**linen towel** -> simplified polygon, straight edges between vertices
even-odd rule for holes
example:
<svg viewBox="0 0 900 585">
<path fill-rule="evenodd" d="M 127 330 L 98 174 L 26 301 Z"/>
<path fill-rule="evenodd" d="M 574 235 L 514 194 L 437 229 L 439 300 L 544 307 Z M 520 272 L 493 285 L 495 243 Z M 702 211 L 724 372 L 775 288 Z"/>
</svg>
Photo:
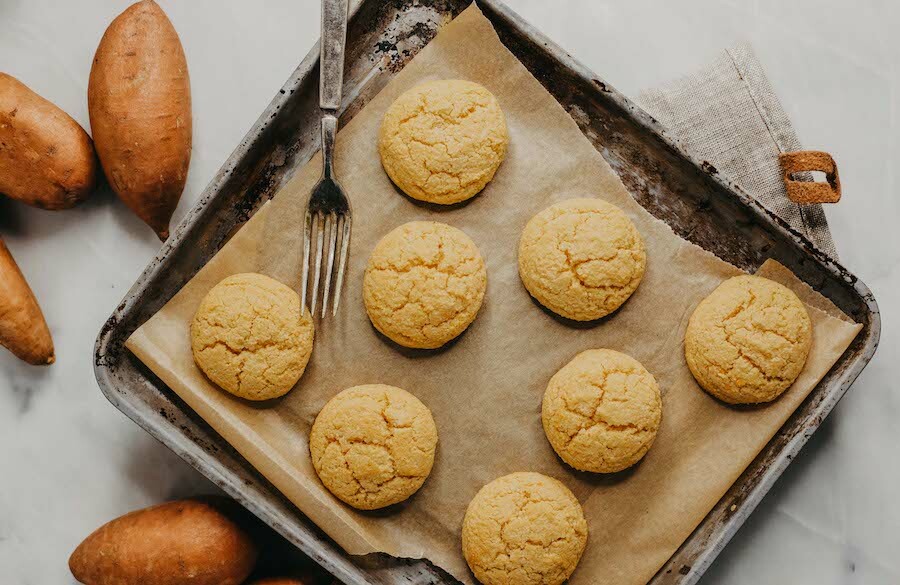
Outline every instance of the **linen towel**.
<svg viewBox="0 0 900 585">
<path fill-rule="evenodd" d="M 808 238 L 816 247 L 837 260 L 837 254 L 823 209 L 819 204 L 799 204 L 789 201 L 782 178 L 778 157 L 779 153 L 803 150 L 800 142 L 772 87 L 750 45 L 743 43 L 727 49 L 710 64 L 656 88 L 643 90 L 636 101 L 683 143 L 688 150 L 708 161 L 762 204 Z M 803 180 L 811 180 L 811 176 L 807 173 L 799 177 Z"/>
</svg>

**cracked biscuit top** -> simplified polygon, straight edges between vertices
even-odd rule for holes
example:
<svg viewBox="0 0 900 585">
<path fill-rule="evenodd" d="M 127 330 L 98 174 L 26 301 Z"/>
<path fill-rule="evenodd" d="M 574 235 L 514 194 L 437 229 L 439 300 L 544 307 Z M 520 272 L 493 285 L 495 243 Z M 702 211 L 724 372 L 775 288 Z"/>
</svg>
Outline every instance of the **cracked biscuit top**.
<svg viewBox="0 0 900 585">
<path fill-rule="evenodd" d="M 487 277 L 483 259 L 474 242 L 462 231 L 442 223 L 422 221 L 403 223 L 381 239 L 371 254 L 364 278 L 363 295 L 367 313 L 376 329 L 395 342 L 409 348 L 435 349 L 461 334 L 475 318 L 484 297 Z"/>
<path fill-rule="evenodd" d="M 569 578 L 578 563 L 586 545 L 588 530 L 581 505 L 570 490 L 557 480 L 535 472 L 518 472 L 498 478 L 484 486 L 471 501 L 464 518 L 462 532 L 462 545 L 464 557 L 478 580 L 485 585 L 559 585 Z"/>
<path fill-rule="evenodd" d="M 282 396 L 290 390 L 303 374 L 312 352 L 314 327 L 308 310 L 301 313 L 299 295 L 286 285 L 262 274 L 246 273 L 229 276 L 213 287 L 202 300 L 191 325 L 191 344 L 195 362 L 211 381 L 232 394 L 250 400 L 265 400 Z"/>
<path fill-rule="evenodd" d="M 622 305 L 636 289 L 644 274 L 646 257 L 643 241 L 636 227 L 620 208 L 601 199 L 579 198 L 564 201 L 541 211 L 528 222 L 520 239 L 518 260 L 520 276 L 525 287 L 534 298 L 551 311 L 566 318 L 578 321 L 590 321 L 606 316 Z"/>
<path fill-rule="evenodd" d="M 413 395 L 396 387 L 379 384 L 352 387 L 341 392 L 325 405 L 315 419 L 310 436 L 310 451 L 314 468 L 325 487 L 341 500 L 358 509 L 370 510 L 380 508 L 403 501 L 419 489 L 432 469 L 437 441 L 437 431 L 430 410 Z"/>
<path fill-rule="evenodd" d="M 685 354 L 688 366 L 698 383 L 712 395 L 727 403 L 742 404 L 769 402 L 781 395 L 794 381 L 803 369 L 812 343 L 811 322 L 806 308 L 795 293 L 779 283 L 757 276 L 743 275 L 726 280 L 698 305 L 690 318 L 685 335 Z"/>
<path fill-rule="evenodd" d="M 582 352 L 552 377 L 545 392 L 542 404 L 542 421 L 546 436 L 557 454 L 568 464 L 578 470 L 601 473 L 618 472 L 635 464 L 648 452 L 654 440 L 661 421 L 661 398 L 656 380 L 638 361 L 623 353 L 606 349 L 596 349 Z"/>
<path fill-rule="evenodd" d="M 505 155 L 508 140 L 505 120 L 496 97 L 478 83 L 461 80 L 439 80 L 420 84 L 400 95 L 387 110 L 380 130 L 379 147 L 383 167 L 393 182 L 409 196 L 419 200 L 441 204 L 450 204 L 467 200 L 482 190 L 493 177 Z"/>
</svg>

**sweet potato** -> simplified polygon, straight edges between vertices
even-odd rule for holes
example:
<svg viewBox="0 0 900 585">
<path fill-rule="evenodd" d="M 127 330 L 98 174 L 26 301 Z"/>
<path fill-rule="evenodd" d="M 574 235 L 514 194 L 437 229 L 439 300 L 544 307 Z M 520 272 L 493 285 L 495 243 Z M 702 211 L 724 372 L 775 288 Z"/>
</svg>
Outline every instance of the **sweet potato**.
<svg viewBox="0 0 900 585">
<path fill-rule="evenodd" d="M 122 200 L 164 240 L 168 237 L 170 219 L 185 186 L 191 153 L 192 127 L 190 86 L 186 60 L 178 35 L 166 15 L 153 0 L 145 0 L 134 4 L 113 20 L 103 36 L 96 51 L 89 79 L 88 100 L 91 127 L 100 161 L 109 183 Z"/>
<path fill-rule="evenodd" d="M 53 210 L 69 208 L 83 200 L 93 191 L 97 177 L 97 163 L 91 139 L 80 125 L 62 110 L 30 89 L 14 77 L 0 72 L 0 193 L 36 207 Z"/>
<path fill-rule="evenodd" d="M 222 498 L 204 498 L 175 501 L 129 513 L 102 526 L 84 540 L 70 556 L 69 565 L 72 574 L 79 582 L 90 585 L 241 585 L 252 571 L 258 556 L 257 548 L 238 521 L 240 510 L 235 502 Z"/>
<path fill-rule="evenodd" d="M 33 365 L 45 365 L 55 362 L 54 348 L 50 333 L 35 297 L 1 237 L 0 239 L 0 344 L 8 349 L 19 358 Z"/>
</svg>

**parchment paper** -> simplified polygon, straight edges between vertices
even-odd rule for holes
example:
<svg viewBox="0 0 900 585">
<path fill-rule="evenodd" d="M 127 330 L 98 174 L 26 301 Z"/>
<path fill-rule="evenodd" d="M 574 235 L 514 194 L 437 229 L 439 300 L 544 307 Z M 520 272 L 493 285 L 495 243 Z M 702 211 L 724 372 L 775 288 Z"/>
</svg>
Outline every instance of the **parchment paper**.
<svg viewBox="0 0 900 585">
<path fill-rule="evenodd" d="M 812 354 L 797 383 L 776 403 L 757 409 L 733 409 L 714 400 L 697 387 L 684 362 L 682 340 L 686 322 L 697 303 L 724 279 L 740 271 L 682 239 L 636 204 L 612 170 L 582 134 L 566 112 L 507 50 L 478 9 L 472 6 L 446 27 L 340 132 L 337 142 L 337 172 L 354 203 L 354 241 L 340 316 L 321 325 L 310 365 L 295 389 L 275 404 L 252 405 L 215 388 L 192 363 L 189 323 L 203 295 L 224 276 L 243 271 L 261 271 L 294 286 L 298 283 L 300 218 L 304 200 L 321 171 L 318 155 L 268 204 L 263 207 L 181 292 L 132 336 L 127 346 L 296 505 L 351 554 L 381 551 L 400 557 L 427 558 L 464 582 L 473 582 L 460 551 L 460 526 L 467 504 L 481 486 L 500 475 L 519 470 L 535 470 L 561 479 L 582 502 L 590 528 L 588 547 L 571 583 L 641 583 L 647 581 L 678 547 L 847 347 L 860 326 L 810 306 L 815 338 Z M 497 96 L 509 122 L 510 145 L 506 160 L 483 193 L 466 204 L 445 210 L 416 203 L 397 192 L 381 168 L 375 140 L 383 113 L 394 98 L 417 82 L 440 78 L 463 78 L 482 83 Z M 318 481 L 309 459 L 307 437 L 316 413 L 329 398 L 348 386 L 376 382 L 396 385 L 415 393 L 433 412 L 440 435 L 434 471 L 419 492 L 405 503 L 373 514 L 354 511 L 331 496 Z M 463 229 L 478 245 L 487 263 L 488 292 L 477 320 L 455 343 L 434 352 L 404 350 L 379 336 L 368 322 L 361 297 L 362 276 L 367 258 L 376 241 L 393 227 L 414 219 L 439 220 Z M 535 304 L 519 281 L 516 262 L 517 239 L 527 219 L 551 203 L 577 196 L 599 196 L 624 208 L 644 237 L 648 252 L 647 274 L 634 296 L 616 314 L 591 327 L 562 323 Z M 645 459 L 633 469 L 610 477 L 574 472 L 557 459 L 542 431 L 539 414 L 542 394 L 550 377 L 581 350 L 603 347 L 621 350 L 637 358 L 656 376 L 663 394 L 663 419 L 657 440 Z M 786 269 L 779 274 L 800 291 L 802 287 Z"/>
</svg>

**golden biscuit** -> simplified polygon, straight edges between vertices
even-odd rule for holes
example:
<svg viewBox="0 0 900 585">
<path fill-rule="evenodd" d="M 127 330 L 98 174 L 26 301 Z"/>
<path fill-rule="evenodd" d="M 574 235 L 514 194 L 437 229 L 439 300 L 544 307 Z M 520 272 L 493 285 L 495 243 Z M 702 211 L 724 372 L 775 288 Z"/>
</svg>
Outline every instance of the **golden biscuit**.
<svg viewBox="0 0 900 585">
<path fill-rule="evenodd" d="M 429 409 L 413 395 L 401 389 L 387 385 L 371 384 L 346 389 L 331 399 L 317 415 L 310 434 L 310 451 L 314 468 L 325 487 L 341 500 L 355 508 L 367 510 L 380 508 L 403 501 L 419 489 L 432 469 L 437 441 L 436 427 Z"/>
<path fill-rule="evenodd" d="M 484 486 L 471 501 L 464 518 L 462 532 L 462 547 L 464 556 L 476 578 L 485 585 L 558 585 L 567 580 L 577 566 L 586 545 L 588 530 L 581 506 L 573 494 L 560 481 L 534 472 L 518 472 L 498 478 Z"/>
<path fill-rule="evenodd" d="M 211 381 L 232 394 L 250 400 L 265 400 L 282 396 L 294 386 L 304 372 L 312 351 L 314 334 L 314 326 L 308 310 L 301 313 L 299 295 L 287 286 L 262 274 L 247 273 L 229 276 L 212 288 L 201 302 L 191 325 L 191 344 L 195 362 Z"/>
<path fill-rule="evenodd" d="M 518 261 L 521 280 L 531 295 L 545 307 L 566 318 L 579 321 L 590 321 L 603 317 L 619 308 L 637 288 L 644 274 L 646 257 L 643 241 L 635 226 L 621 209 L 602 199 L 569 199 L 543 210 L 530 220 L 521 234 Z"/>
<path fill-rule="evenodd" d="M 380 130 L 379 147 L 383 167 L 393 182 L 409 196 L 419 200 L 441 204 L 451 204 L 469 199 L 482 190 L 493 177 L 505 155 L 508 140 L 505 119 L 497 100 L 487 89 L 476 83 L 460 80 L 439 80 L 420 84 L 400 95 L 387 110 Z"/>
<path fill-rule="evenodd" d="M 605 473 L 621 471 L 637 463 L 651 447 L 660 424 L 662 403 L 656 380 L 638 361 L 623 353 L 606 349 L 595 349 L 580 353 L 552 377 L 545 392 L 542 405 L 542 421 L 546 436 L 557 454 L 568 464 L 578 470 Z"/>
<path fill-rule="evenodd" d="M 709 393 L 727 403 L 740 404 L 769 402 L 778 397 L 793 383 L 804 367 L 812 342 L 811 322 L 805 306 L 793 292 L 779 283 L 757 276 L 743 275 L 726 280 L 698 305 L 691 317 L 685 335 L 685 354 L 688 365 L 697 382 Z"/>
<path fill-rule="evenodd" d="M 443 345 L 462 333 L 475 318 L 482 303 L 486 287 L 486 272 L 484 262 L 474 242 L 462 231 L 442 223 L 419 221 L 403 224 L 383 237 L 372 252 L 364 277 L 363 294 L 366 309 L 371 321 L 378 331 L 402 346 L 413 348 L 434 349 Z"/>
</svg>

